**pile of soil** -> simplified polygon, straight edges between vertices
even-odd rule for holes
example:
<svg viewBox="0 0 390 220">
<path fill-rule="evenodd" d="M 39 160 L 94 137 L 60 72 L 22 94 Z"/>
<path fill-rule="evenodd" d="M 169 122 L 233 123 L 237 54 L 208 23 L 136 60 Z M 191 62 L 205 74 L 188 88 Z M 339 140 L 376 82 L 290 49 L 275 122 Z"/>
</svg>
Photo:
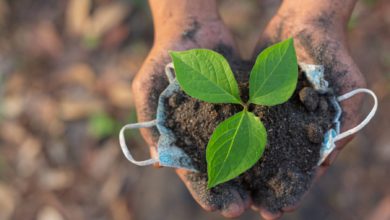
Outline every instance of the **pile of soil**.
<svg viewBox="0 0 390 220">
<path fill-rule="evenodd" d="M 312 181 L 319 158 L 320 148 L 324 133 L 331 128 L 334 111 L 327 95 L 318 94 L 311 86 L 304 75 L 300 70 L 297 88 L 289 101 L 283 104 L 271 107 L 252 105 L 248 109 L 259 117 L 266 129 L 268 138 L 264 153 L 260 160 L 250 169 L 232 181 L 237 182 L 244 188 L 250 192 L 254 203 L 265 207 L 271 211 L 275 211 L 287 206 L 295 204 L 309 187 Z M 236 113 L 242 110 L 242 106 L 233 104 L 212 104 L 195 99 L 186 95 L 182 90 L 172 95 L 165 104 L 169 115 L 165 125 L 177 135 L 176 145 L 181 148 L 191 157 L 196 168 L 202 173 L 207 173 L 206 154 L 206 146 L 214 130 L 219 123 Z M 248 98 L 248 75 L 254 63 L 246 61 L 235 61 L 230 63 L 240 88 L 241 96 L 245 102 Z"/>
</svg>

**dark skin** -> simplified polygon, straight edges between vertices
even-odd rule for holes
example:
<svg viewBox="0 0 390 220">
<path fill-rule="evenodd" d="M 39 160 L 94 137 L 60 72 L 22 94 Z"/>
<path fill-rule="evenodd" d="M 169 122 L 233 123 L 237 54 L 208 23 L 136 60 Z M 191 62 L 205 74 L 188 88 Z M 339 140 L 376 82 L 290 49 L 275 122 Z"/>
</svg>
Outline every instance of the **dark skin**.
<svg viewBox="0 0 390 220">
<path fill-rule="evenodd" d="M 365 87 L 365 80 L 350 56 L 347 49 L 345 29 L 352 10 L 355 4 L 355 0 L 338 1 L 334 0 L 285 0 L 264 31 L 253 54 L 256 56 L 263 49 L 272 44 L 293 36 L 299 62 L 318 64 L 324 65 L 330 81 L 337 95 L 343 94 L 355 88 Z M 238 56 L 237 48 L 231 35 L 218 14 L 216 1 L 210 0 L 149 0 L 153 16 L 155 29 L 155 39 L 153 47 L 133 82 L 133 89 L 138 117 L 139 121 L 149 121 L 155 118 L 158 96 L 168 83 L 164 74 L 164 67 L 170 61 L 168 50 L 185 50 L 193 48 L 206 48 L 213 49 L 222 44 L 232 48 L 233 56 Z M 220 199 L 218 194 L 202 187 L 192 187 L 200 184 L 207 185 L 206 179 L 198 177 L 194 174 L 178 168 L 176 172 L 189 190 L 191 194 L 201 207 L 208 211 L 220 211 L 224 217 L 236 217 L 240 215 L 250 206 L 259 212 L 264 219 L 277 219 L 285 212 L 294 210 L 298 204 L 293 207 L 286 207 L 278 212 L 270 212 L 263 208 L 251 203 L 251 199 L 248 193 L 243 190 L 226 185 L 223 189 L 229 193 L 228 200 Z M 342 130 L 346 130 L 356 125 L 359 119 L 357 116 L 362 97 L 358 96 L 342 102 L 343 113 Z M 317 172 L 317 178 L 322 175 L 335 159 L 340 151 L 352 138 L 337 142 L 337 148 L 320 167 Z M 151 154 L 156 154 L 158 134 L 154 129 L 144 129 L 140 131 L 151 148 Z M 199 184 L 192 184 L 195 180 Z"/>
</svg>

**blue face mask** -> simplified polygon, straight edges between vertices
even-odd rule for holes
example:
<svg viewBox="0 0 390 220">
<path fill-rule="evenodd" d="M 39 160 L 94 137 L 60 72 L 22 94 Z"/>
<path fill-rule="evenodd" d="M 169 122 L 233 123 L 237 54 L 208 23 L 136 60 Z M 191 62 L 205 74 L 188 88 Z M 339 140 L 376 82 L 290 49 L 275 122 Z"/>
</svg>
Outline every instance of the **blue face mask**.
<svg viewBox="0 0 390 220">
<path fill-rule="evenodd" d="M 144 166 L 157 163 L 161 166 L 186 169 L 192 171 L 197 172 L 189 156 L 180 148 L 175 145 L 176 138 L 172 131 L 165 127 L 166 113 L 164 102 L 173 94 L 181 89 L 173 75 L 173 66 L 171 62 L 165 67 L 165 72 L 170 83 L 168 87 L 160 94 L 157 112 L 157 116 L 155 120 L 147 122 L 135 123 L 126 125 L 120 130 L 119 137 L 120 145 L 123 153 L 130 162 L 140 166 Z M 329 130 L 325 133 L 320 153 L 320 158 L 317 165 L 320 166 L 336 147 L 336 142 L 357 132 L 363 128 L 372 118 L 375 114 L 378 103 L 376 95 L 369 89 L 359 88 L 338 97 L 332 96 L 330 100 L 336 112 L 333 121 L 333 128 Z M 157 151 L 151 159 L 140 161 L 135 160 L 132 156 L 125 142 L 124 133 L 127 129 L 132 129 L 147 128 L 156 126 L 160 134 Z M 365 93 L 371 95 L 375 101 L 372 109 L 365 119 L 357 126 L 344 132 L 340 133 L 340 118 L 342 114 L 342 110 L 339 103 L 359 93 Z M 308 80 L 317 92 L 324 94 L 329 92 L 328 83 L 324 78 L 324 67 L 321 65 L 316 65 L 299 63 Z"/>
<path fill-rule="evenodd" d="M 329 99 L 335 110 L 335 116 L 333 120 L 333 128 L 329 130 L 325 133 L 320 153 L 320 158 L 317 165 L 320 166 L 336 147 L 336 142 L 349 136 L 357 132 L 363 128 L 372 119 L 376 112 L 378 103 L 376 95 L 370 90 L 362 88 L 359 88 L 338 97 L 333 96 Z M 345 100 L 350 98 L 359 93 L 366 93 L 372 96 L 374 100 L 374 104 L 372 109 L 365 119 L 361 123 L 355 127 L 344 132 L 340 133 L 340 118 L 342 114 L 342 110 L 339 103 Z M 324 67 L 321 65 L 314 65 L 310 64 L 300 63 L 300 66 L 305 73 L 307 78 L 317 92 L 324 94 L 329 92 L 328 83 L 324 78 Z"/>
</svg>

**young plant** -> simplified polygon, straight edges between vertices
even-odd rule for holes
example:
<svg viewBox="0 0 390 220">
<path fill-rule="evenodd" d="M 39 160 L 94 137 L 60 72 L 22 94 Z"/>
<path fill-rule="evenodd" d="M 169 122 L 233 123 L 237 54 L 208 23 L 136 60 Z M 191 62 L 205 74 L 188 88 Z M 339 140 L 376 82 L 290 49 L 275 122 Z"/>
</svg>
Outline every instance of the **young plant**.
<svg viewBox="0 0 390 220">
<path fill-rule="evenodd" d="M 248 111 L 248 104 L 271 106 L 286 102 L 294 92 L 297 83 L 298 73 L 298 66 L 292 38 L 266 48 L 258 57 L 250 73 L 249 86 L 249 100 L 246 104 L 241 99 L 238 85 L 226 59 L 221 55 L 213 51 L 205 49 L 194 49 L 180 52 L 172 51 L 170 55 L 173 61 L 177 80 L 183 90 L 190 96 L 211 103 L 228 103 L 239 104 L 243 106 L 243 110 L 220 123 L 214 131 L 207 145 L 206 154 L 208 178 L 208 189 L 236 177 L 252 167 L 262 156 L 267 140 L 266 131 L 261 121 L 252 113 Z"/>
</svg>

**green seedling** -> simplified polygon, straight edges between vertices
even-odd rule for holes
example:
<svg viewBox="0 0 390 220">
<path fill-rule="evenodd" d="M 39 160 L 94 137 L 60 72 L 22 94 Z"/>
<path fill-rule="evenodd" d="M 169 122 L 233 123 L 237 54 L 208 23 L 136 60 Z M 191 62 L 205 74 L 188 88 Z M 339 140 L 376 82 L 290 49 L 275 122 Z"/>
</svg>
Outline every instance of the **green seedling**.
<svg viewBox="0 0 390 220">
<path fill-rule="evenodd" d="M 173 61 L 177 80 L 182 90 L 190 96 L 211 103 L 226 103 L 239 104 L 243 106 L 243 110 L 230 117 L 218 125 L 214 131 L 207 145 L 206 154 L 208 178 L 208 189 L 237 177 L 250 168 L 262 157 L 267 141 L 267 135 L 265 127 L 258 117 L 248 110 L 248 104 L 272 106 L 286 102 L 292 95 L 296 87 L 298 76 L 298 66 L 292 37 L 282 42 L 272 45 L 259 54 L 250 74 L 249 85 L 249 100 L 245 103 L 241 100 L 238 84 L 228 63 L 223 56 L 213 51 L 205 49 L 195 49 L 179 52 L 171 50 L 170 55 Z"/>
</svg>

